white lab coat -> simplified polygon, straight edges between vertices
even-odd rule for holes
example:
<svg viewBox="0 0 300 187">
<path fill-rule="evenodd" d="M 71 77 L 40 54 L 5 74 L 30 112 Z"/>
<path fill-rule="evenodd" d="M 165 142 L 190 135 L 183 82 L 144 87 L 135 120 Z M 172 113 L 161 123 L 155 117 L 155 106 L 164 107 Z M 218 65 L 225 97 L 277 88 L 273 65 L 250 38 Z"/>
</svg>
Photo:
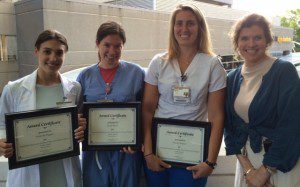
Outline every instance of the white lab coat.
<svg viewBox="0 0 300 187">
<path fill-rule="evenodd" d="M 0 139 L 5 138 L 5 120 L 4 113 L 17 112 L 37 109 L 36 108 L 36 89 L 37 70 L 33 72 L 33 73 L 15 81 L 9 83 L 4 87 L 2 95 L 0 101 Z M 36 187 L 40 186 L 40 179 L 39 164 L 8 171 L 7 183 L 7 187 Z M 77 156 L 75 157 L 63 159 L 63 163 L 68 187 L 82 187 L 81 173 L 81 169 L 79 159 Z M 74 81 L 71 81 L 61 76 L 61 81 L 63 88 L 64 95 L 67 99 L 75 104 L 79 101 L 80 96 L 81 88 L 80 84 Z"/>
</svg>

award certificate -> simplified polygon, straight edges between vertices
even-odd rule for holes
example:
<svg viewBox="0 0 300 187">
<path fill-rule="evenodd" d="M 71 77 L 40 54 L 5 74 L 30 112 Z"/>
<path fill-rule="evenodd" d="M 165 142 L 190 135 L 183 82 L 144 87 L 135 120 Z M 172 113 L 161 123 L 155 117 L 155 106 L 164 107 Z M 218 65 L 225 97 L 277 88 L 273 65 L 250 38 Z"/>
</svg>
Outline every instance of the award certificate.
<svg viewBox="0 0 300 187">
<path fill-rule="evenodd" d="M 66 107 L 64 108 L 58 108 L 46 109 L 16 113 L 6 114 L 7 134 L 8 143 L 9 142 L 13 143 L 13 147 L 15 151 L 13 157 L 9 159 L 9 168 L 12 169 L 40 163 L 64 158 L 77 155 L 79 154 L 79 147 L 77 142 L 74 138 L 74 131 L 77 126 L 77 107 Z"/>
<path fill-rule="evenodd" d="M 45 116 L 41 117 L 37 117 L 15 120 L 14 122 L 15 136 L 16 156 L 16 161 L 22 161 L 36 158 L 48 155 L 51 155 L 73 150 L 73 133 L 74 132 L 70 131 L 72 124 L 71 116 L 69 113 L 59 114 Z"/>
<path fill-rule="evenodd" d="M 105 102 L 99 103 L 84 103 L 84 115 L 86 118 L 88 123 L 87 128 L 85 132 L 85 140 L 83 143 L 83 150 L 119 150 L 120 148 L 129 146 L 133 148 L 139 148 L 141 144 L 141 135 L 140 118 L 141 102 L 127 103 Z"/>
<path fill-rule="evenodd" d="M 135 134 L 136 130 L 136 108 L 99 108 L 95 109 L 90 109 L 89 114 L 89 144 L 92 145 L 111 145 L 126 144 L 130 144 L 134 145 L 136 142 L 136 138 Z"/>
<path fill-rule="evenodd" d="M 166 162 L 168 162 L 172 165 L 181 167 L 185 167 L 191 165 L 196 165 L 205 160 L 207 156 L 209 139 L 210 129 L 210 124 L 207 122 L 201 122 L 181 120 L 154 118 L 155 129 L 154 130 L 154 142 L 155 152 L 157 156 Z"/>
</svg>

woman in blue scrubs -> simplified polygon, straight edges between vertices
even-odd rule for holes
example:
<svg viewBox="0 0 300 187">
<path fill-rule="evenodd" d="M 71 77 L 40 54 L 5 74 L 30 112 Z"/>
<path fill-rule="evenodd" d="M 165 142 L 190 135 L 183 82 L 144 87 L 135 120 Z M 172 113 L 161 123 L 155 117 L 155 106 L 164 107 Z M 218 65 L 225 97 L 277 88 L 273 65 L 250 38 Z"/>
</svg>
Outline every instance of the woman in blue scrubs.
<svg viewBox="0 0 300 187">
<path fill-rule="evenodd" d="M 144 77 L 144 72 L 140 66 L 132 63 L 120 60 L 122 50 L 126 40 L 125 33 L 122 27 L 115 22 L 105 22 L 99 28 L 96 37 L 96 44 L 98 48 L 98 53 L 99 61 L 93 65 L 81 72 L 77 79 L 82 85 L 84 100 L 86 102 L 108 101 L 119 102 L 129 102 L 140 101 L 142 96 L 143 81 Z M 87 151 L 83 152 L 83 185 L 86 187 L 134 187 L 138 186 L 141 169 L 141 152 L 133 152 L 130 148 L 125 148 L 121 151 Z"/>
</svg>

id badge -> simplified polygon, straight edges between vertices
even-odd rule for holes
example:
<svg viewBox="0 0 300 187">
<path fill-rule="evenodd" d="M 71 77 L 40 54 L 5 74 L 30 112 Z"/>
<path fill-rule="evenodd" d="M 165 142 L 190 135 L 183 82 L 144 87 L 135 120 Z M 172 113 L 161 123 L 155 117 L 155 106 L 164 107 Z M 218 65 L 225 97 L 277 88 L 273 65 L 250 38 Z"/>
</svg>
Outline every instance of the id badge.
<svg viewBox="0 0 300 187">
<path fill-rule="evenodd" d="M 76 95 L 70 94 L 68 95 L 63 97 L 63 101 L 59 102 L 56 102 L 56 106 L 59 107 L 63 107 L 74 106 L 75 104 L 76 103 L 72 101 L 74 100 L 75 102 Z"/>
<path fill-rule="evenodd" d="M 176 86 L 175 88 L 174 86 L 173 93 L 173 101 L 177 103 L 190 103 L 191 99 L 190 98 L 190 89 L 191 88 L 187 87 Z"/>
</svg>

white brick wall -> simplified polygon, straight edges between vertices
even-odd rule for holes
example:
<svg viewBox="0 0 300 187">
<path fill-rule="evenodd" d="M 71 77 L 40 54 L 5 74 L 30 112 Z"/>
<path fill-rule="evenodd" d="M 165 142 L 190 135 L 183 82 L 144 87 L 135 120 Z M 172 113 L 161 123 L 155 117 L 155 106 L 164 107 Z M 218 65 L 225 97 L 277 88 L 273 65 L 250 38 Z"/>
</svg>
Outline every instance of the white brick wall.
<svg viewBox="0 0 300 187">
<path fill-rule="evenodd" d="M 69 43 L 70 49 L 67 55 L 65 63 L 61 70 L 63 72 L 76 68 L 89 65 L 97 62 L 97 50 L 95 44 L 95 34 L 100 24 L 108 20 L 113 20 L 122 24 L 126 32 L 127 38 L 123 54 L 122 59 L 134 62 L 147 67 L 149 62 L 156 53 L 165 51 L 167 46 L 170 12 L 176 5 L 175 0 L 157 0 L 157 6 L 160 11 L 155 11 L 117 6 L 86 1 L 74 0 L 65 1 L 59 0 L 28 0 L 15 3 L 15 6 L 7 2 L 0 2 L 0 23 L 11 23 L 4 27 L 0 27 L 0 33 L 10 33 L 17 35 L 18 55 L 18 67 L 11 72 L 4 68 L 0 67 L 5 74 L 0 70 L 0 91 L 10 77 L 15 78 L 19 69 L 21 77 L 32 72 L 37 66 L 37 61 L 33 53 L 35 40 L 38 34 L 45 29 L 51 28 L 56 29 L 63 33 L 67 38 Z M 193 1 L 205 14 L 210 28 L 215 52 L 220 55 L 225 55 L 233 53 L 228 33 L 234 20 L 245 14 L 246 12 Z M 291 44 L 278 44 L 270 49 L 278 51 L 291 48 Z M 282 29 L 276 28 L 274 32 L 280 32 L 281 36 L 292 35 L 291 29 Z M 162 4 L 167 2 L 170 3 L 168 7 Z M 16 31 L 16 23 L 18 26 Z M 182 0 L 176 2 L 183 2 Z"/>
<path fill-rule="evenodd" d="M 7 159 L 3 158 L 5 157 L 0 157 L 0 187 L 5 187 L 5 183 L 6 181 L 8 168 Z"/>
<path fill-rule="evenodd" d="M 18 77 L 18 67 L 17 62 L 2 62 L 0 61 L 0 92 L 1 94 L 2 89 L 7 83 L 8 81 L 17 79 Z"/>
<path fill-rule="evenodd" d="M 15 36 L 16 34 L 16 24 L 14 12 L 14 8 L 12 3 L 8 1 L 0 1 L 0 34 L 5 35 Z M 6 83 L 10 80 L 14 80 L 18 78 L 18 66 L 16 62 L 4 62 L 0 61 L 0 95 L 2 91 L 2 89 Z"/>
</svg>

